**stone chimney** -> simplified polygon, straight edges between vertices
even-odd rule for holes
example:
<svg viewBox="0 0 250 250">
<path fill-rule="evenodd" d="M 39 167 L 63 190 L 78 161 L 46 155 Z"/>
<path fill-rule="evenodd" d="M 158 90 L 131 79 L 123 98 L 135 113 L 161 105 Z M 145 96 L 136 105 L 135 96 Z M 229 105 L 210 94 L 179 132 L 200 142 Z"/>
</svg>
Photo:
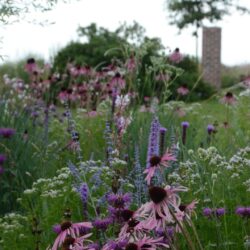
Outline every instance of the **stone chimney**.
<svg viewBox="0 0 250 250">
<path fill-rule="evenodd" d="M 207 28 L 209 27 L 203 27 L 202 56 L 202 62 L 203 80 L 209 83 L 214 86 L 218 89 L 221 87 L 221 28 L 215 27 Z"/>
</svg>

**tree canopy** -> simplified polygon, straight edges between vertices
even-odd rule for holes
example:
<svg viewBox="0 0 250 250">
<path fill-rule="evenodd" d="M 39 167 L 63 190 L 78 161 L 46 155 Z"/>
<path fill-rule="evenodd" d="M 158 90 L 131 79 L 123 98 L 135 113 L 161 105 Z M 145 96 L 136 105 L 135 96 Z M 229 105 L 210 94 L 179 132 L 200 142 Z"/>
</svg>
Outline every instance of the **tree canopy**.
<svg viewBox="0 0 250 250">
<path fill-rule="evenodd" d="M 60 2 L 67 2 L 70 0 L 24 0 L 20 1 L 12 0 L 1 0 L 0 3 L 0 25 L 3 24 L 7 24 L 23 19 L 30 13 L 39 11 L 40 12 L 44 12 L 52 10 L 54 6 Z"/>
<path fill-rule="evenodd" d="M 225 15 L 229 15 L 233 10 L 240 11 L 244 13 L 249 12 L 249 10 L 243 6 L 237 4 L 237 0 L 166 0 L 167 8 L 169 12 L 170 24 L 177 26 L 180 30 L 189 26 L 193 26 L 197 29 L 202 26 L 204 21 L 214 22 L 217 21 L 222 20 Z"/>
</svg>

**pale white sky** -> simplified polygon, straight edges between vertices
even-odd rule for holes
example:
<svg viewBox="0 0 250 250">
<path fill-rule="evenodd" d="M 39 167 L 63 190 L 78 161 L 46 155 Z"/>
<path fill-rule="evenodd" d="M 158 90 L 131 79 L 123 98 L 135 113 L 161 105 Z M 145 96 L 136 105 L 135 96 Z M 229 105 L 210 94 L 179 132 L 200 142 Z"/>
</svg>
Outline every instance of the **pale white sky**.
<svg viewBox="0 0 250 250">
<path fill-rule="evenodd" d="M 80 0 L 77 2 L 72 1 L 70 4 L 60 4 L 49 13 L 39 15 L 39 18 L 47 18 L 56 24 L 43 27 L 37 25 L 21 22 L 5 27 L 0 27 L 0 35 L 4 39 L 1 45 L 0 54 L 8 55 L 8 60 L 15 60 L 23 57 L 31 53 L 39 55 L 47 60 L 59 49 L 67 44 L 69 41 L 78 39 L 76 30 L 78 26 L 86 26 L 93 22 L 100 26 L 113 30 L 125 21 L 131 25 L 134 19 L 146 29 L 146 34 L 150 37 L 160 37 L 164 46 L 173 49 L 178 46 L 183 53 L 195 55 L 195 40 L 191 35 L 192 29 L 185 30 L 179 35 L 177 27 L 168 25 L 167 12 L 164 8 L 164 0 Z M 249 29 L 250 19 L 250 15 L 241 16 L 237 13 L 233 13 L 231 17 L 226 17 L 222 22 L 215 25 L 222 27 L 222 62 L 228 65 L 232 65 L 244 63 L 250 63 L 250 34 Z M 239 0 L 240 3 L 250 8 L 250 0 Z M 201 55 L 201 38 L 200 40 L 200 53 Z"/>
</svg>

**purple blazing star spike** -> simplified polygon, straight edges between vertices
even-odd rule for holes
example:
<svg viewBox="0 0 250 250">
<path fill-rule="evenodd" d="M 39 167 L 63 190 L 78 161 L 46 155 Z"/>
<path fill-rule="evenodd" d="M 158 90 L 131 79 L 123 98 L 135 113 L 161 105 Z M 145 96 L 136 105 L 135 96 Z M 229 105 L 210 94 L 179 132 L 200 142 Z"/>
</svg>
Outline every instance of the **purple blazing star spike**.
<svg viewBox="0 0 250 250">
<path fill-rule="evenodd" d="M 16 131 L 14 130 L 16 129 L 8 128 L 0 128 L 0 135 L 4 137 L 5 138 L 9 138 L 13 135 L 14 135 Z"/>
<path fill-rule="evenodd" d="M 226 211 L 225 208 L 217 208 L 215 211 L 216 216 L 219 217 L 225 215 Z"/>
<path fill-rule="evenodd" d="M 211 217 L 212 213 L 213 212 L 211 208 L 204 208 L 203 211 L 203 215 L 206 217 Z"/>
<path fill-rule="evenodd" d="M 157 117 L 155 117 L 152 122 L 151 125 L 149 139 L 148 146 L 147 159 L 147 163 L 146 167 L 149 168 L 151 164 L 150 163 L 150 159 L 155 155 L 159 155 L 159 148 L 160 132 L 159 134 L 160 129 L 160 125 L 159 121 Z"/>
<path fill-rule="evenodd" d="M 80 187 L 78 188 L 78 192 L 80 196 L 82 203 L 83 208 L 83 212 L 84 218 L 87 218 L 88 216 L 87 206 L 88 200 L 88 185 L 86 183 L 82 183 Z"/>
<path fill-rule="evenodd" d="M 1 154 L 0 155 L 0 165 L 2 165 L 6 160 L 7 159 L 5 155 Z"/>
<path fill-rule="evenodd" d="M 162 156 L 164 153 L 165 139 L 165 135 L 167 131 L 167 129 L 163 127 L 161 127 L 160 130 L 160 155 Z"/>
<path fill-rule="evenodd" d="M 186 143 L 186 139 L 187 129 L 189 126 L 189 122 L 185 121 L 181 123 L 182 129 L 182 142 L 184 146 Z"/>
</svg>

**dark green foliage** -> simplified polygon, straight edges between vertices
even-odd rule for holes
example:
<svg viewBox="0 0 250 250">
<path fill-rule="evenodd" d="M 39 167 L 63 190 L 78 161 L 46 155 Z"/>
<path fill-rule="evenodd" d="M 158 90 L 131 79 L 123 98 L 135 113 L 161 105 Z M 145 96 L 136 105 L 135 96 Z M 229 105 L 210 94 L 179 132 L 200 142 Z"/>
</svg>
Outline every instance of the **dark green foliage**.
<svg viewBox="0 0 250 250">
<path fill-rule="evenodd" d="M 185 56 L 182 61 L 177 66 L 184 70 L 183 74 L 182 74 L 174 80 L 174 82 L 170 87 L 171 92 L 172 90 L 172 94 L 171 99 L 177 99 L 175 98 L 181 99 L 187 101 L 196 101 L 206 99 L 210 97 L 211 95 L 215 93 L 215 89 L 210 85 L 209 84 L 204 82 L 201 78 L 202 78 L 201 72 L 199 70 L 199 65 L 196 60 L 197 59 L 187 56 Z M 184 85 L 186 85 L 190 92 L 187 96 L 182 97 L 177 95 L 177 89 Z M 175 75 L 173 75 L 172 78 L 175 78 Z"/>
<path fill-rule="evenodd" d="M 68 62 L 73 62 L 80 65 L 85 64 L 94 67 L 100 64 L 103 66 L 111 63 L 112 58 L 123 58 L 122 47 L 128 43 L 124 38 L 120 36 L 120 31 L 118 28 L 116 31 L 112 32 L 104 28 L 97 28 L 96 24 L 92 24 L 86 27 L 80 27 L 78 30 L 79 36 L 87 40 L 85 43 L 76 42 L 72 42 L 67 46 L 60 51 L 58 53 L 55 57 L 54 62 L 54 68 L 62 72 L 65 68 Z"/>
</svg>

